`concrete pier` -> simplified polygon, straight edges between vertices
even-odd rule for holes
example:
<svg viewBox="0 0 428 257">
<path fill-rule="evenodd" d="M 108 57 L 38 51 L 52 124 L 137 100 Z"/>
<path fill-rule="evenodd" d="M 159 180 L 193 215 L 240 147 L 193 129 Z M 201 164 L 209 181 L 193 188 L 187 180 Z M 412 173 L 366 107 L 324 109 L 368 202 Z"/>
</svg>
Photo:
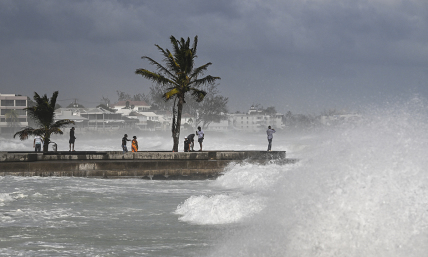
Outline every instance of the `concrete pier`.
<svg viewBox="0 0 428 257">
<path fill-rule="evenodd" d="M 106 152 L 98 151 L 87 151 L 67 152 L 49 152 L 45 153 L 23 152 L 0 152 L 0 176 L 64 176 L 114 178 L 170 179 L 212 179 L 222 174 L 226 166 L 232 162 L 254 162 L 262 164 L 270 161 L 274 161 L 283 164 L 295 162 L 296 160 L 286 158 L 286 151 L 274 151 L 270 152 L 260 151 L 214 151 L 192 152 L 130 152 L 126 153 L 111 151 Z"/>
</svg>

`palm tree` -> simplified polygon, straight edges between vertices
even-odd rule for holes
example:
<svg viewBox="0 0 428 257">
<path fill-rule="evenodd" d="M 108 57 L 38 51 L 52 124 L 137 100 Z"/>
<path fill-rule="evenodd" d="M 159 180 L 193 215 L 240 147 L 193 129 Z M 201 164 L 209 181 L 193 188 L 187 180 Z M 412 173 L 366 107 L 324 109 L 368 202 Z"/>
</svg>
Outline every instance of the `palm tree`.
<svg viewBox="0 0 428 257">
<path fill-rule="evenodd" d="M 157 68 L 157 72 L 152 72 L 145 69 L 137 69 L 135 73 L 160 85 L 164 89 L 163 100 L 174 100 L 173 109 L 172 131 L 173 143 L 173 151 L 177 152 L 178 149 L 182 110 L 186 93 L 190 93 L 194 97 L 196 101 L 200 102 L 204 99 L 206 92 L 202 90 L 198 89 L 201 85 L 211 84 L 221 77 L 207 76 L 200 78 L 207 69 L 212 63 L 208 63 L 194 69 L 194 59 L 197 58 L 196 51 L 198 39 L 196 35 L 190 48 L 190 38 L 178 40 L 171 35 L 170 40 L 173 47 L 173 54 L 167 49 L 163 50 L 159 45 L 155 45 L 160 51 L 164 57 L 165 67 L 150 57 L 144 56 L 141 59 L 146 59 Z"/>
<path fill-rule="evenodd" d="M 34 135 L 32 136 L 38 135 L 42 137 L 44 143 L 43 148 L 43 152 L 47 152 L 50 141 L 51 134 L 63 134 L 61 128 L 66 126 L 69 124 L 74 124 L 74 121 L 67 119 L 59 120 L 54 122 L 56 100 L 58 95 L 58 91 L 55 91 L 50 99 L 48 98 L 46 94 L 41 98 L 35 91 L 34 95 L 34 99 L 36 103 L 34 106 L 25 108 L 29 116 L 35 120 L 36 124 L 41 127 L 36 129 L 31 127 L 27 127 L 22 130 L 15 133 L 13 137 L 19 136 L 20 140 L 28 139 L 29 136 Z"/>
<path fill-rule="evenodd" d="M 17 125 L 19 121 L 19 115 L 17 111 L 13 109 L 9 110 L 5 115 L 6 121 L 10 127 L 14 129 Z"/>
</svg>

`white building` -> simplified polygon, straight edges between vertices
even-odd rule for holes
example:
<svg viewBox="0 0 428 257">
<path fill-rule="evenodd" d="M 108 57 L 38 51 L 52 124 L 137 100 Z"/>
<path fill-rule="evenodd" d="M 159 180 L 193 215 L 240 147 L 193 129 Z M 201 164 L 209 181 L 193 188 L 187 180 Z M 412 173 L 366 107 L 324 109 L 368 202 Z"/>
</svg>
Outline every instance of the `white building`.
<svg viewBox="0 0 428 257">
<path fill-rule="evenodd" d="M 229 129 L 230 123 L 229 125 L 230 121 L 229 119 L 225 119 L 227 120 L 222 120 L 219 122 L 213 122 L 208 125 L 205 129 L 207 131 L 228 131 Z"/>
<path fill-rule="evenodd" d="M 137 127 L 143 130 L 148 130 L 152 131 L 156 130 L 160 130 L 162 129 L 162 125 L 161 123 L 162 117 L 153 112 L 132 112 L 128 117 L 131 119 L 136 119 L 139 121 L 136 124 Z"/>
<path fill-rule="evenodd" d="M 76 108 L 59 108 L 55 110 L 55 120 L 68 119 L 72 120 L 76 123 L 74 126 L 82 128 L 98 129 L 113 128 L 119 128 L 127 125 L 127 121 L 122 117 L 122 114 L 118 113 L 114 113 L 109 111 L 102 108 Z M 135 122 L 128 122 L 128 125 L 133 125 Z"/>
<path fill-rule="evenodd" d="M 27 111 L 23 109 L 27 108 L 27 96 L 24 96 L 12 94 L 0 94 L 0 134 L 7 133 L 14 133 L 20 129 L 20 128 L 28 126 Z M 13 114 L 16 118 L 11 117 Z"/>
<path fill-rule="evenodd" d="M 229 114 L 229 123 L 230 129 L 247 131 L 250 132 L 258 132 L 267 129 L 268 126 L 272 126 L 272 128 L 277 129 L 283 129 L 285 126 L 283 122 L 283 114 L 279 113 L 271 114 L 265 114 L 262 110 L 258 110 L 252 105 L 247 113 L 241 113 Z"/>
<path fill-rule="evenodd" d="M 129 115 L 131 111 L 144 112 L 149 110 L 151 106 L 146 103 L 147 102 L 141 101 L 119 101 L 115 103 L 110 107 L 117 110 L 116 113 L 122 113 L 126 115 Z"/>
<path fill-rule="evenodd" d="M 336 114 L 338 115 L 321 116 L 320 118 L 320 122 L 324 125 L 328 126 L 333 125 L 337 125 L 347 123 L 357 123 L 361 121 L 362 119 L 362 115 L 358 114 Z"/>
</svg>

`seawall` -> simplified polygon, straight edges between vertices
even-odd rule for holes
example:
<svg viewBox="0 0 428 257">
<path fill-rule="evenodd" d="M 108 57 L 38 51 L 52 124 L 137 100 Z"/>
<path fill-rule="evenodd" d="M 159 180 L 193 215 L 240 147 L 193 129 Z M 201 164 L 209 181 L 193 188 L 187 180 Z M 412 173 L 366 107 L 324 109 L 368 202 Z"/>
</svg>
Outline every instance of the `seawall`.
<svg viewBox="0 0 428 257">
<path fill-rule="evenodd" d="M 286 159 L 286 151 L 214 151 L 192 152 L 129 152 L 124 154 L 120 151 L 89 151 L 67 152 L 49 152 L 45 153 L 23 152 L 0 152 L 0 176 L 65 176 L 111 178 L 131 178 L 154 179 L 212 179 L 222 174 L 226 166 L 232 162 L 254 162 L 262 164 L 273 161 L 283 164 L 296 162 L 294 159 Z"/>
</svg>

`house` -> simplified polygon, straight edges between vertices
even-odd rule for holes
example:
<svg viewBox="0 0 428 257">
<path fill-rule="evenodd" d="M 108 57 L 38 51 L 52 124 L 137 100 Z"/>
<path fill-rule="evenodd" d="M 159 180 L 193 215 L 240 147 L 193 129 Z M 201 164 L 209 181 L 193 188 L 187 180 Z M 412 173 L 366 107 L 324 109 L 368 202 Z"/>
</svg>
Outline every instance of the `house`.
<svg viewBox="0 0 428 257">
<path fill-rule="evenodd" d="M 242 113 L 228 114 L 229 120 L 229 126 L 231 129 L 252 132 L 258 132 L 267 129 L 268 126 L 271 126 L 276 129 L 283 129 L 285 126 L 282 120 L 284 115 L 280 113 L 270 114 L 265 113 L 263 110 L 258 110 L 255 106 L 251 106 L 247 113 Z"/>
<path fill-rule="evenodd" d="M 15 133 L 20 128 L 28 126 L 27 111 L 23 109 L 27 108 L 27 96 L 23 96 L 14 94 L 0 94 L 0 134 L 7 133 Z"/>
<path fill-rule="evenodd" d="M 88 125 L 88 119 L 79 115 L 81 114 L 74 111 L 68 108 L 59 108 L 55 110 L 55 116 L 54 120 L 56 121 L 59 120 L 68 119 L 73 121 L 76 123 L 75 124 L 71 126 L 79 127 L 87 127 Z"/>
<path fill-rule="evenodd" d="M 128 117 L 131 119 L 135 119 L 139 121 L 135 124 L 135 125 L 142 130 L 151 130 L 149 131 L 157 130 L 161 130 L 162 126 L 161 127 L 160 116 L 153 112 L 131 112 Z"/>
<path fill-rule="evenodd" d="M 102 108 L 76 108 L 60 108 L 55 110 L 56 114 L 55 118 L 56 120 L 65 119 L 70 119 L 75 121 L 77 127 L 83 127 L 91 129 L 95 129 L 116 128 L 126 126 L 132 126 L 135 124 L 135 120 L 130 120 L 123 116 L 122 114 L 109 111 Z"/>
<path fill-rule="evenodd" d="M 130 115 L 128 114 L 132 111 L 144 112 L 149 110 L 151 106 L 144 101 L 131 101 L 127 100 L 129 101 L 119 101 L 115 103 L 111 106 L 110 107 L 117 110 L 116 113 L 123 113 L 126 115 Z"/>
<path fill-rule="evenodd" d="M 362 118 L 362 114 L 350 113 L 348 114 L 338 114 L 326 116 L 326 115 L 320 117 L 320 120 L 321 124 L 328 126 L 333 125 L 337 125 L 347 123 L 357 123 L 361 122 Z"/>
<path fill-rule="evenodd" d="M 229 119 L 224 119 L 226 120 L 222 120 L 219 122 L 213 122 L 209 124 L 208 125 L 204 130 L 207 131 L 228 131 L 229 129 L 229 123 L 230 123 Z"/>
</svg>

